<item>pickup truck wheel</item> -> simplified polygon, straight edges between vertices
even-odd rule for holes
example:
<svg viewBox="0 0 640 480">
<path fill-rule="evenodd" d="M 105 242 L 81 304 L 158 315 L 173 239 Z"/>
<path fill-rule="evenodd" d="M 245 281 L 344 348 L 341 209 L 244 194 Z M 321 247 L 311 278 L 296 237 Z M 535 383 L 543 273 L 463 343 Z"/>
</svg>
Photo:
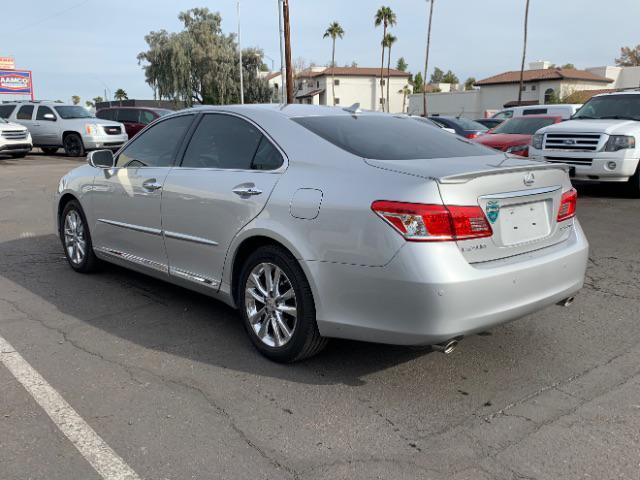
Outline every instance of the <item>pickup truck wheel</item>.
<svg viewBox="0 0 640 480">
<path fill-rule="evenodd" d="M 41 147 L 42 152 L 47 155 L 53 155 L 58 152 L 58 147 Z"/>
<path fill-rule="evenodd" d="M 11 156 L 16 159 L 21 158 L 22 158 L 26 157 L 27 153 L 12 153 Z"/>
<path fill-rule="evenodd" d="M 636 197 L 640 197 L 640 161 L 634 175 L 629 179 L 628 184 L 629 189 L 630 193 Z"/>
<path fill-rule="evenodd" d="M 320 335 L 316 322 L 315 306 L 310 286 L 296 259 L 287 251 L 281 247 L 268 245 L 257 249 L 244 264 L 240 278 L 238 306 L 244 321 L 245 328 L 253 344 L 263 355 L 272 360 L 285 363 L 294 362 L 314 355 L 324 348 L 328 340 Z"/>
<path fill-rule="evenodd" d="M 69 133 L 64 137 L 63 144 L 66 155 L 70 157 L 80 157 L 85 155 L 85 151 L 83 143 L 81 137 L 76 133 Z"/>
</svg>

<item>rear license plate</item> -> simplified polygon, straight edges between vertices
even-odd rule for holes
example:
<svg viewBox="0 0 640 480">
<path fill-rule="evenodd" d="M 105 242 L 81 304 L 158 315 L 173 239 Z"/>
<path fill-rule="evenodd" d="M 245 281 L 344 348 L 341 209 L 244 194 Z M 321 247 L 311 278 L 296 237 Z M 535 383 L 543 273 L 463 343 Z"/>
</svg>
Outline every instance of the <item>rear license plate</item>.
<svg viewBox="0 0 640 480">
<path fill-rule="evenodd" d="M 500 219 L 499 226 L 502 240 L 504 245 L 512 245 L 536 240 L 547 236 L 550 232 L 550 228 L 547 202 L 542 201 L 523 204 L 504 206 L 500 208 Z"/>
</svg>

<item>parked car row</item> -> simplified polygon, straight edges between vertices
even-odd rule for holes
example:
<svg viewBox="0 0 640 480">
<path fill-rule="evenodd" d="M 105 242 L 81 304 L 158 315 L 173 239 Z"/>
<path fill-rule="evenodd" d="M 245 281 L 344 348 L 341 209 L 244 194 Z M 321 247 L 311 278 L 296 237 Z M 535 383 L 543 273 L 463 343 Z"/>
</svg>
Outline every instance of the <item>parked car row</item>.
<svg viewBox="0 0 640 480">
<path fill-rule="evenodd" d="M 26 154 L 33 147 L 39 147 L 46 154 L 54 154 L 62 147 L 68 156 L 75 157 L 84 156 L 87 151 L 106 148 L 116 150 L 148 124 L 172 111 L 166 109 L 133 107 L 112 107 L 99 110 L 95 117 L 85 107 L 57 102 L 37 102 L 11 102 L 0 104 L 0 118 L 27 129 L 30 136 L 31 147 L 25 152 L 18 150 L 11 152 L 15 156 Z M 0 141 L 0 151 L 9 148 L 18 148 L 10 145 L 5 138 Z"/>
</svg>

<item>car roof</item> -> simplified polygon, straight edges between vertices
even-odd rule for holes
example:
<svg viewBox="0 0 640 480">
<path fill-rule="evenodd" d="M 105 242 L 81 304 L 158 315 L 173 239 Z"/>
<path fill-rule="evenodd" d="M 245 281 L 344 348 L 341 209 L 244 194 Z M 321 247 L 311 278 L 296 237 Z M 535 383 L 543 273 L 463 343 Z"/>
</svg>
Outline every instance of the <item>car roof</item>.
<svg viewBox="0 0 640 480">
<path fill-rule="evenodd" d="M 627 90 L 614 92 L 610 92 L 598 94 L 593 96 L 592 98 L 599 97 L 617 95 L 640 95 L 640 89 L 634 89 L 632 90 Z"/>
<path fill-rule="evenodd" d="M 303 104 L 246 104 L 244 105 L 201 105 L 178 111 L 177 113 L 194 112 L 221 111 L 232 112 L 249 115 L 253 112 L 255 113 L 268 111 L 290 118 L 318 116 L 351 116 L 355 114 L 360 115 L 390 115 L 384 113 L 364 110 L 350 111 L 345 107 L 324 106 Z"/>
</svg>

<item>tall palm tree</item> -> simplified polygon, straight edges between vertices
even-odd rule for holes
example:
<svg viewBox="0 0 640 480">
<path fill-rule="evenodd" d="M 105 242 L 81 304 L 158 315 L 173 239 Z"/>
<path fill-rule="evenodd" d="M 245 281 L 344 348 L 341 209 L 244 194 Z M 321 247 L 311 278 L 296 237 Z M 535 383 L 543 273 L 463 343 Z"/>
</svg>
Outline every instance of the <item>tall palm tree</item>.
<svg viewBox="0 0 640 480">
<path fill-rule="evenodd" d="M 409 84 L 408 84 L 398 91 L 398 93 L 403 95 L 402 113 L 405 113 L 406 107 L 406 102 L 407 96 L 413 92 L 413 91 Z"/>
<path fill-rule="evenodd" d="M 382 99 L 382 107 L 384 112 L 384 57 L 385 49 L 384 40 L 387 34 L 388 27 L 396 25 L 397 21 L 396 14 L 388 7 L 383 6 L 378 9 L 374 18 L 376 28 L 377 27 L 383 24 L 383 38 L 381 60 L 380 80 L 380 84 Z"/>
<path fill-rule="evenodd" d="M 426 47 L 425 62 L 424 73 L 423 77 L 424 81 L 423 90 L 423 116 L 428 117 L 427 106 L 426 83 L 428 71 L 429 58 L 431 35 L 432 23 L 434 4 L 435 0 L 426 0 L 431 2 L 430 6 L 430 10 L 428 24 L 427 43 Z"/>
<path fill-rule="evenodd" d="M 388 51 L 387 72 L 386 87 L 386 93 L 387 103 L 386 101 L 387 112 L 391 111 L 390 110 L 390 71 L 391 55 L 391 51 L 393 44 L 398 40 L 395 36 L 390 33 L 388 33 L 385 37 L 383 41 L 383 47 L 386 47 Z"/>
<path fill-rule="evenodd" d="M 332 60 L 331 64 L 332 72 L 332 105 L 336 106 L 335 105 L 336 101 L 335 92 L 335 68 L 336 64 L 335 59 L 335 55 L 336 39 L 342 39 L 345 33 L 343 29 L 337 21 L 333 21 L 324 33 L 323 38 L 332 38 Z"/>
<path fill-rule="evenodd" d="M 528 24 L 529 6 L 530 0 L 526 0 L 525 8 L 524 31 L 524 37 L 522 57 L 521 67 L 520 74 L 520 80 L 518 96 L 518 105 L 520 105 L 522 100 L 522 92 L 524 84 L 524 71 L 526 54 L 528 31 Z"/>
</svg>

